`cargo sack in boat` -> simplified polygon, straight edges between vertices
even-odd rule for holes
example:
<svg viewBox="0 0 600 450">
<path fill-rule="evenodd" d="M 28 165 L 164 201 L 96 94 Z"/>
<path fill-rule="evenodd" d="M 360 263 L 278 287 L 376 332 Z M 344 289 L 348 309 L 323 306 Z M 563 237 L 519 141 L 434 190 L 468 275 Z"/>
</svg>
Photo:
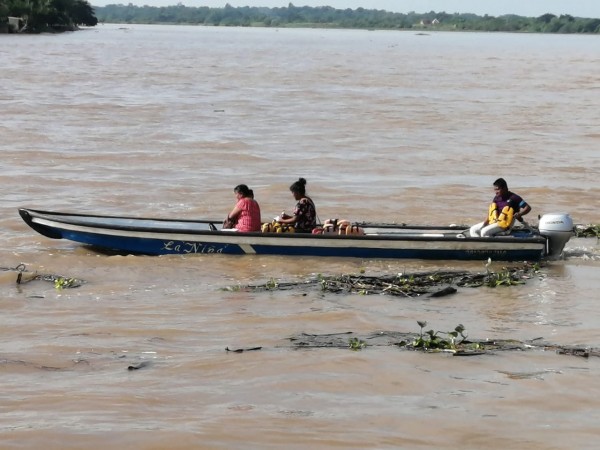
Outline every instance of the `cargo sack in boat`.
<svg viewBox="0 0 600 450">
<path fill-rule="evenodd" d="M 291 233 L 295 232 L 295 228 L 291 225 L 283 224 L 274 221 L 269 223 L 264 223 L 261 227 L 261 231 L 264 233 Z"/>
<path fill-rule="evenodd" d="M 346 220 L 338 220 L 338 234 L 342 235 L 349 234 L 347 230 L 352 227 L 350 221 Z"/>
<path fill-rule="evenodd" d="M 322 228 L 322 233 L 324 234 L 328 234 L 337 233 L 339 229 L 338 224 L 338 219 L 329 219 L 324 221 Z"/>
<path fill-rule="evenodd" d="M 357 225 L 351 225 L 346 228 L 346 234 L 351 235 L 365 235 L 364 230 Z"/>
<path fill-rule="evenodd" d="M 329 219 L 323 222 L 323 234 L 353 235 L 364 235 L 364 230 L 356 225 L 352 225 L 349 220 L 341 219 Z"/>
</svg>

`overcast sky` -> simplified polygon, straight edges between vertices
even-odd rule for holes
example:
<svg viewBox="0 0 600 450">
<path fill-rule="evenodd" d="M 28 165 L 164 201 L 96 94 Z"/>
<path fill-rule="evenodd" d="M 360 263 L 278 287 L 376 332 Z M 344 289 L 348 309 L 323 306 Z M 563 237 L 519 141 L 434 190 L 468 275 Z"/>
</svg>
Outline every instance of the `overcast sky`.
<svg viewBox="0 0 600 450">
<path fill-rule="evenodd" d="M 338 9 L 355 8 L 362 7 L 368 9 L 381 9 L 389 11 L 405 13 L 413 11 L 419 13 L 431 11 L 453 13 L 474 13 L 480 15 L 488 14 L 494 16 L 509 14 L 514 14 L 531 17 L 536 17 L 546 13 L 551 13 L 556 15 L 569 14 L 577 17 L 600 18 L 600 0 L 315 0 L 298 0 L 290 2 L 296 6 L 331 6 Z M 181 3 L 190 7 L 206 6 L 211 7 L 223 7 L 227 3 L 234 7 L 247 6 L 287 7 L 290 0 L 180 0 L 89 0 L 90 4 L 97 6 L 103 6 L 109 4 L 127 4 L 157 6 L 167 6 Z"/>
</svg>

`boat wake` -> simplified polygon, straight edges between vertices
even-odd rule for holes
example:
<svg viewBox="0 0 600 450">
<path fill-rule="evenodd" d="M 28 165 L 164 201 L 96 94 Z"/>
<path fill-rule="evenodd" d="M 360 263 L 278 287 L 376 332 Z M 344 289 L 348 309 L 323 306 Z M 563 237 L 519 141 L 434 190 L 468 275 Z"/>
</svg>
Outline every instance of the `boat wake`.
<svg viewBox="0 0 600 450">
<path fill-rule="evenodd" d="M 564 257 L 570 259 L 579 258 L 577 259 L 596 261 L 600 261 L 600 248 L 599 249 L 597 245 L 593 246 L 581 246 L 564 249 Z"/>
</svg>

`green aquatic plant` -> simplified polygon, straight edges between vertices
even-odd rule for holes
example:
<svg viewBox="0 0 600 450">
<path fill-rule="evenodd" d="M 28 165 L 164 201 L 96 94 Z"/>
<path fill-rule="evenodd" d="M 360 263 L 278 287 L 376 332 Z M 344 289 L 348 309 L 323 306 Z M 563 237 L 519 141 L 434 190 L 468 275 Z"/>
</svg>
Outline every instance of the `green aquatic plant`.
<svg viewBox="0 0 600 450">
<path fill-rule="evenodd" d="M 268 290 L 273 290 L 277 289 L 279 285 L 275 279 L 276 278 L 272 278 L 266 283 L 265 284 L 265 288 Z"/>
<path fill-rule="evenodd" d="M 54 284 L 55 289 L 60 290 L 64 288 L 68 288 L 75 287 L 78 285 L 78 281 L 73 278 L 69 278 L 59 277 L 55 279 Z"/>
<path fill-rule="evenodd" d="M 415 284 L 415 278 L 414 274 L 409 275 L 411 276 L 401 278 L 401 282 L 404 284 L 412 285 Z"/>
<path fill-rule="evenodd" d="M 466 328 L 460 323 L 453 331 L 445 332 L 431 330 L 424 332 L 424 328 L 428 325 L 426 321 L 416 321 L 420 327 L 420 332 L 419 337 L 412 342 L 412 347 L 416 348 L 420 348 L 425 351 L 438 350 L 457 350 L 457 346 L 463 343 L 467 337 L 464 333 Z M 462 339 L 458 342 L 455 342 L 459 335 Z"/>
<path fill-rule="evenodd" d="M 488 273 L 486 278 L 487 282 L 486 281 L 487 286 L 494 288 L 502 285 L 507 286 L 520 285 L 525 283 L 524 281 L 516 278 L 509 270 L 505 269 L 503 271 L 495 273 Z"/>
<path fill-rule="evenodd" d="M 358 338 L 354 337 L 355 338 L 350 338 L 349 341 L 348 345 L 351 350 L 356 351 L 362 350 L 362 349 L 366 347 L 366 343 Z"/>
<path fill-rule="evenodd" d="M 576 226 L 574 229 L 574 233 L 576 237 L 593 237 L 600 238 L 600 225 L 596 224 L 592 224 L 585 226 Z"/>
</svg>

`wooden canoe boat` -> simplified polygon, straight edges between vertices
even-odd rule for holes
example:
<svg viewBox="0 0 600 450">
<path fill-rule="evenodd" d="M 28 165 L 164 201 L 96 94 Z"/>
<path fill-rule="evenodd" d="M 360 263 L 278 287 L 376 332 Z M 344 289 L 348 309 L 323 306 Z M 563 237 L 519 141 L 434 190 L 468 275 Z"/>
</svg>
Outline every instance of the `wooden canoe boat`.
<svg viewBox="0 0 600 450">
<path fill-rule="evenodd" d="M 549 255 L 549 237 L 541 234 L 535 230 L 518 231 L 508 236 L 481 238 L 469 237 L 463 228 L 448 226 L 438 227 L 359 223 L 364 234 L 358 235 L 282 233 L 264 233 L 260 232 L 244 233 L 220 229 L 220 221 L 210 220 L 178 220 L 154 218 L 143 218 L 44 211 L 22 208 L 18 210 L 24 221 L 36 231 L 47 237 L 55 239 L 66 239 L 116 253 L 152 255 L 181 254 L 208 254 L 212 253 L 237 254 L 350 257 L 371 259 L 390 258 L 402 258 L 440 260 L 486 260 L 490 258 L 495 261 L 536 261 Z"/>
</svg>

